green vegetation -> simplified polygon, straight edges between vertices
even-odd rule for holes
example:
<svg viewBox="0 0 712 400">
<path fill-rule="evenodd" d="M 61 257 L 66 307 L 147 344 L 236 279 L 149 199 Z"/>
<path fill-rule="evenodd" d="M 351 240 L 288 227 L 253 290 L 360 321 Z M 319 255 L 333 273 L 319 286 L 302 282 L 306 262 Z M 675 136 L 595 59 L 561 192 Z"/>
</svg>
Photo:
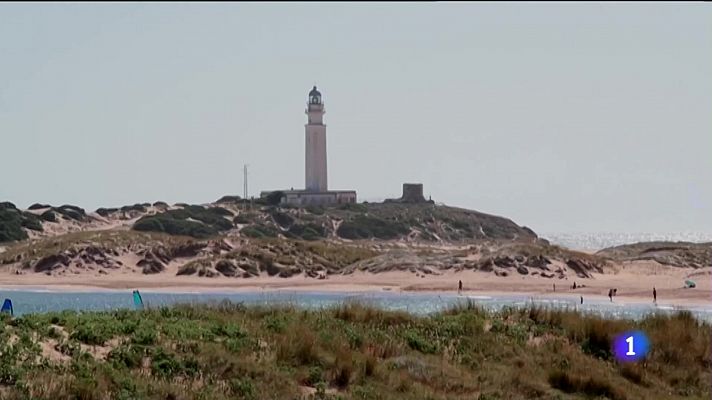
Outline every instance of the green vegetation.
<svg viewBox="0 0 712 400">
<path fill-rule="evenodd" d="M 247 237 L 254 238 L 272 238 L 277 237 L 278 231 L 274 228 L 270 226 L 256 225 L 251 225 L 253 226 L 248 226 L 240 230 L 241 234 Z"/>
<path fill-rule="evenodd" d="M 626 400 L 643 399 L 707 399 L 711 396 L 712 333 L 709 325 L 699 323 L 686 311 L 673 316 L 651 316 L 639 322 L 606 320 L 565 311 L 506 309 L 498 313 L 486 313 L 471 304 L 428 317 L 417 317 L 400 312 L 387 312 L 349 303 L 329 310 L 309 311 L 291 308 L 244 307 L 226 302 L 207 306 L 181 306 L 135 311 L 36 314 L 14 319 L 5 318 L 0 336 L 0 381 L 3 399 L 352 399 L 598 399 Z M 612 360 L 608 343 L 612 336 L 631 327 L 646 330 L 652 342 L 652 351 L 644 363 L 622 365 Z"/>
<path fill-rule="evenodd" d="M 106 217 L 110 215 L 112 213 L 119 211 L 119 209 L 117 208 L 98 208 L 96 211 L 96 213 L 104 217 Z"/>
<path fill-rule="evenodd" d="M 133 229 L 138 231 L 163 232 L 173 235 L 190 236 L 196 238 L 207 238 L 218 234 L 218 230 L 212 227 L 199 222 L 183 220 L 179 219 L 151 216 L 141 218 L 134 224 Z"/>
<path fill-rule="evenodd" d="M 264 207 L 245 213 L 241 213 L 233 220 L 237 223 L 246 224 L 251 228 L 243 230 L 248 237 L 274 237 L 279 231 L 286 237 L 307 240 L 315 240 L 331 236 L 334 233 L 341 238 L 356 240 L 363 239 L 376 239 L 387 240 L 396 239 L 412 233 L 420 240 L 429 241 L 441 240 L 454 241 L 481 239 L 536 239 L 536 234 L 504 218 L 457 208 L 427 204 L 397 204 L 393 203 L 351 204 L 300 207 L 277 204 L 279 192 L 274 192 L 257 202 Z M 338 223 L 338 229 L 333 232 L 334 222 Z"/>
<path fill-rule="evenodd" d="M 31 213 L 18 210 L 13 203 L 7 202 L 0 202 L 0 243 L 23 240 L 29 238 L 24 228 L 37 231 L 43 230 L 40 219 L 35 215 Z"/>
<path fill-rule="evenodd" d="M 216 201 L 217 204 L 226 203 L 241 203 L 247 199 L 243 200 L 240 196 L 234 195 L 225 195 Z"/>
<path fill-rule="evenodd" d="M 324 207 L 320 206 L 310 205 L 305 207 L 305 210 L 310 213 L 316 215 L 322 215 L 326 212 L 325 211 Z"/>
<path fill-rule="evenodd" d="M 270 214 L 275 222 L 277 224 L 283 228 L 287 228 L 291 226 L 295 222 L 293 217 L 286 213 L 277 211 L 273 209 Z"/>
<path fill-rule="evenodd" d="M 238 214 L 233 220 L 234 223 L 239 224 L 245 224 L 256 223 L 259 219 L 259 214 L 255 212 L 245 212 L 243 211 Z"/>
<path fill-rule="evenodd" d="M 146 212 L 147 210 L 147 206 L 143 204 L 135 204 L 133 205 L 127 205 L 120 208 L 120 211 L 125 212 L 133 211 L 142 212 Z"/>
<path fill-rule="evenodd" d="M 396 238 L 408 232 L 408 228 L 405 224 L 398 222 L 394 222 L 381 218 L 363 215 L 356 215 L 352 220 L 343 222 L 338 229 L 337 233 L 340 237 L 350 239 L 364 239 L 375 238 L 387 240 Z"/>
<path fill-rule="evenodd" d="M 120 211 L 123 213 L 133 212 L 145 213 L 151 205 L 150 203 L 138 203 L 131 205 L 126 205 L 119 208 L 114 207 L 112 208 L 97 208 L 96 213 L 104 217 L 106 217 L 113 213 Z M 156 207 L 168 207 L 167 203 L 158 201 L 153 204 Z"/>
<path fill-rule="evenodd" d="M 279 205 L 281 201 L 284 196 L 284 192 L 280 191 L 273 191 L 268 194 L 263 198 L 257 199 L 257 202 L 262 204 L 274 206 Z"/>
<path fill-rule="evenodd" d="M 323 226 L 319 224 L 311 223 L 305 224 L 293 224 L 290 228 L 285 234 L 286 237 L 290 238 L 306 240 L 311 241 L 322 239 L 326 237 L 327 233 Z"/>
<path fill-rule="evenodd" d="M 28 210 L 36 210 L 40 209 L 51 208 L 51 205 L 38 203 L 34 203 L 28 207 Z"/>
<path fill-rule="evenodd" d="M 79 207 L 71 205 L 63 205 L 59 207 L 53 207 L 52 210 L 60 214 L 66 218 L 66 219 L 70 219 L 78 221 L 84 221 L 87 217 L 85 210 Z"/>
<path fill-rule="evenodd" d="M 48 222 L 56 222 L 58 221 L 56 213 L 52 210 L 51 209 L 42 213 L 40 216 L 41 219 Z"/>
<path fill-rule="evenodd" d="M 196 238 L 207 238 L 228 230 L 233 227 L 232 222 L 224 217 L 233 215 L 230 211 L 217 207 L 206 208 L 201 206 L 192 205 L 183 207 L 182 209 L 170 210 L 155 215 L 145 216 L 141 218 L 134 224 L 133 229 L 139 231 L 161 232 L 176 235 L 190 236 Z"/>
</svg>

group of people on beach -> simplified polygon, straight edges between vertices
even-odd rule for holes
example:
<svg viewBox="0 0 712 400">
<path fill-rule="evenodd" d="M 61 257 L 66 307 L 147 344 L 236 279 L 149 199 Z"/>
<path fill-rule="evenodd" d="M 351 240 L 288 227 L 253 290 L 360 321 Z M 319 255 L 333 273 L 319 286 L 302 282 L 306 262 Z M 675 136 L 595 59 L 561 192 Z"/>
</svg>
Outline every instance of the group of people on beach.
<svg viewBox="0 0 712 400">
<path fill-rule="evenodd" d="M 611 302 L 612 302 L 613 297 L 617 295 L 617 288 L 609 289 L 608 296 Z M 655 287 L 653 287 L 653 300 L 656 305 L 657 303 L 657 292 Z M 462 292 L 463 284 L 461 280 L 459 280 L 458 287 L 458 294 Z M 576 282 L 574 280 L 572 287 L 574 290 L 578 287 L 584 287 L 584 285 L 577 286 Z M 580 296 L 580 303 L 583 304 L 583 296 Z M 556 286 L 557 285 L 553 284 L 553 291 L 556 292 Z"/>
</svg>

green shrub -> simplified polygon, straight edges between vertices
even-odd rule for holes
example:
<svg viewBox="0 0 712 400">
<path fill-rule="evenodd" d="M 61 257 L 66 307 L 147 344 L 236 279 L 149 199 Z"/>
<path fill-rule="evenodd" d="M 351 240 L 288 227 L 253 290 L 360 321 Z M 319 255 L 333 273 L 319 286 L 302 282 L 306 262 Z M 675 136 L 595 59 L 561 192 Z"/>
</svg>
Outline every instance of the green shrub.
<svg viewBox="0 0 712 400">
<path fill-rule="evenodd" d="M 260 225 L 252 225 L 242 228 L 240 231 L 241 234 L 247 237 L 254 238 L 277 237 L 277 231 L 273 228 Z"/>
<path fill-rule="evenodd" d="M 325 213 L 325 209 L 321 206 L 312 205 L 305 207 L 305 210 L 312 214 L 317 215 L 322 215 Z"/>
<path fill-rule="evenodd" d="M 70 336 L 71 339 L 74 339 L 89 345 L 105 345 L 103 344 L 114 336 L 110 326 L 100 321 L 84 321 L 77 326 Z"/>
<path fill-rule="evenodd" d="M 140 218 L 133 226 L 133 230 L 141 231 L 166 232 L 166 230 L 163 224 L 163 219 L 159 217 L 151 216 Z"/>
<path fill-rule="evenodd" d="M 172 235 L 190 236 L 196 238 L 202 239 L 217 235 L 219 232 L 214 227 L 203 224 L 199 222 L 159 217 L 161 216 L 147 216 L 140 219 L 134 224 L 133 229 L 139 231 L 149 231 L 166 233 Z"/>
<path fill-rule="evenodd" d="M 146 212 L 147 210 L 146 206 L 142 204 L 135 204 L 133 205 L 127 205 L 120 208 L 120 211 L 125 212 L 133 211 L 142 212 Z"/>
<path fill-rule="evenodd" d="M 284 228 L 288 227 L 294 223 L 294 218 L 293 218 L 288 214 L 281 212 L 277 211 L 273 211 L 271 215 L 275 222 L 276 223 Z"/>
<path fill-rule="evenodd" d="M 116 208 L 98 208 L 96 211 L 96 213 L 104 217 L 106 217 L 110 215 L 110 214 L 118 211 L 120 209 Z"/>
<path fill-rule="evenodd" d="M 48 210 L 46 211 L 40 215 L 40 218 L 45 221 L 52 222 L 57 222 L 57 218 L 56 213 L 52 210 Z"/>
<path fill-rule="evenodd" d="M 71 205 L 63 205 L 52 209 L 56 212 L 63 215 L 64 217 L 78 221 L 82 221 L 86 220 L 86 215 L 85 210 L 79 207 Z"/>
<path fill-rule="evenodd" d="M 411 331 L 406 331 L 405 337 L 407 344 L 413 349 L 420 352 L 428 354 L 433 354 L 438 352 L 438 348 L 435 344 L 419 335 L 417 332 Z"/>
<path fill-rule="evenodd" d="M 133 343 L 139 345 L 147 346 L 155 344 L 157 342 L 158 334 L 156 327 L 154 326 L 141 325 L 133 334 L 131 341 Z"/>
<path fill-rule="evenodd" d="M 239 203 L 243 200 L 240 196 L 230 195 L 225 195 L 216 201 L 216 203 L 220 204 L 221 203 Z"/>
<path fill-rule="evenodd" d="M 41 222 L 39 218 L 35 215 L 27 212 L 22 212 L 22 220 L 21 225 L 25 228 L 36 231 L 41 231 L 43 230 Z"/>
<path fill-rule="evenodd" d="M 292 238 L 301 239 L 310 241 L 322 239 L 322 238 L 326 237 L 326 231 L 323 226 L 317 224 L 309 223 L 307 224 L 295 224 L 290 227 L 289 231 L 285 233 L 285 236 Z"/>
<path fill-rule="evenodd" d="M 338 209 L 343 210 L 354 211 L 360 213 L 364 213 L 368 212 L 368 208 L 366 205 L 360 204 L 351 203 L 348 203 L 337 206 Z"/>
<path fill-rule="evenodd" d="M 140 347 L 132 345 L 121 345 L 111 350 L 107 356 L 107 359 L 116 365 L 122 367 L 126 367 L 131 369 L 140 367 L 144 353 Z"/>
<path fill-rule="evenodd" d="M 350 221 L 344 221 L 336 232 L 340 237 L 348 239 L 361 239 L 376 238 L 385 240 L 394 239 L 400 236 L 408 233 L 409 229 L 402 223 L 390 221 L 376 217 L 361 215 L 357 215 Z"/>
<path fill-rule="evenodd" d="M 166 352 L 161 348 L 159 348 L 152 358 L 151 365 L 151 370 L 154 375 L 166 378 L 170 378 L 181 373 L 182 369 L 182 366 L 178 359 L 172 354 Z"/>
<path fill-rule="evenodd" d="M 258 216 L 256 213 L 246 212 L 241 212 L 232 220 L 236 223 L 243 224 L 247 224 L 255 222 L 258 220 Z"/>
<path fill-rule="evenodd" d="M 265 196 L 263 200 L 267 205 L 271 205 L 275 206 L 280 204 L 282 199 L 284 196 L 284 192 L 280 191 L 273 191 Z"/>
<path fill-rule="evenodd" d="M 23 228 L 23 224 L 27 224 L 26 219 L 20 211 L 16 209 L 12 203 L 7 202 L 3 203 L 0 203 L 0 243 L 5 242 L 23 240 L 29 238 Z"/>
<path fill-rule="evenodd" d="M 281 333 L 285 331 L 286 327 L 286 321 L 284 317 L 280 315 L 267 315 L 263 320 L 264 325 L 267 330 L 277 333 Z"/>
<path fill-rule="evenodd" d="M 229 323 L 222 323 L 213 325 L 211 330 L 213 334 L 219 337 L 236 338 L 242 338 L 246 337 L 246 333 L 236 324 L 231 322 Z"/>
<path fill-rule="evenodd" d="M 206 212 L 217 215 L 218 216 L 226 216 L 231 217 L 234 215 L 231 211 L 221 207 L 210 207 L 206 209 Z"/>
<path fill-rule="evenodd" d="M 190 206 L 186 205 L 183 209 L 170 210 L 154 215 L 141 217 L 134 225 L 133 229 L 139 231 L 149 231 L 166 233 L 172 235 L 177 235 L 190 236 L 196 238 L 207 238 L 216 235 L 233 227 L 233 223 L 222 216 L 229 210 L 216 207 L 207 209 L 201 206 Z M 192 221 L 188 219 L 197 220 Z"/>
<path fill-rule="evenodd" d="M 244 400 L 248 400 L 257 399 L 256 394 L 257 392 L 253 385 L 252 381 L 246 378 L 237 378 L 230 381 L 230 388 L 232 393 L 237 399 Z"/>
</svg>

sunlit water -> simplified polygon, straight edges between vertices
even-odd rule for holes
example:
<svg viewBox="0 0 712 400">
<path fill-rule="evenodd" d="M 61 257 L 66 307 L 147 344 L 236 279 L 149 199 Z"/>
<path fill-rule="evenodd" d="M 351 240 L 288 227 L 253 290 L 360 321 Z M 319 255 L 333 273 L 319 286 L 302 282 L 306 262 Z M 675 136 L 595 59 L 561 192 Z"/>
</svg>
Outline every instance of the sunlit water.
<svg viewBox="0 0 712 400">
<path fill-rule="evenodd" d="M 641 242 L 660 241 L 669 241 L 676 242 L 680 241 L 698 243 L 712 242 L 712 232 L 684 232 L 662 233 L 608 233 L 604 232 L 586 233 L 540 233 L 540 236 L 548 240 L 553 244 L 559 245 L 571 249 L 585 251 L 596 251 L 610 247 Z"/>
<path fill-rule="evenodd" d="M 453 294 L 368 292 L 364 293 L 286 292 L 194 293 L 173 293 L 145 291 L 141 294 L 146 307 L 156 307 L 179 303 L 214 303 L 226 300 L 247 305 L 289 305 L 301 308 L 316 309 L 332 307 L 348 302 L 356 302 L 388 310 L 398 310 L 420 315 L 429 314 L 471 301 L 488 310 L 497 311 L 505 307 L 519 308 L 534 305 L 560 309 L 578 310 L 587 313 L 600 315 L 609 318 L 620 318 L 639 319 L 650 313 L 674 313 L 678 308 L 661 304 L 657 306 L 652 304 L 626 304 L 604 301 L 587 301 L 582 306 L 577 298 L 531 298 L 524 296 L 460 296 Z M 134 307 L 131 291 L 89 292 L 66 292 L 11 290 L 1 290 L 0 296 L 12 299 L 15 315 L 52 311 L 73 310 L 80 311 L 130 309 Z M 709 307 L 686 307 L 700 320 L 712 322 L 712 301 Z"/>
</svg>

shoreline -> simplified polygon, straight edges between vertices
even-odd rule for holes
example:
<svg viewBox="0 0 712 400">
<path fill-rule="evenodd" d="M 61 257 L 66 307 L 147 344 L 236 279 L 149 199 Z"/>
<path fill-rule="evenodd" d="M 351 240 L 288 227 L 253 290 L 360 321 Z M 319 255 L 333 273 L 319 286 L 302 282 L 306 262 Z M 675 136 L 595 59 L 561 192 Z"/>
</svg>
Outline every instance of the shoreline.
<svg viewBox="0 0 712 400">
<path fill-rule="evenodd" d="M 198 294 L 283 293 L 366 294 L 411 295 L 433 295 L 458 296 L 457 281 L 463 280 L 462 298 L 484 296 L 494 299 L 512 297 L 537 300 L 565 300 L 577 305 L 581 295 L 586 303 L 608 303 L 607 289 L 616 286 L 619 290 L 612 303 L 626 305 L 652 305 L 652 287 L 656 286 L 658 293 L 658 305 L 663 307 L 704 308 L 712 309 L 712 287 L 709 277 L 698 281 L 698 288 L 686 289 L 673 285 L 674 281 L 666 274 L 647 276 L 621 276 L 617 274 L 597 274 L 592 278 L 575 280 L 582 287 L 571 289 L 572 281 L 531 277 L 523 278 L 518 276 L 498 277 L 479 272 L 446 273 L 422 278 L 408 272 L 399 271 L 376 274 L 357 272 L 350 275 L 334 275 L 325 280 L 297 276 L 288 278 L 270 277 L 266 276 L 246 279 L 234 278 L 202 278 L 166 276 L 109 276 L 95 277 L 83 276 L 59 277 L 0 274 L 0 291 L 14 291 L 64 293 L 123 293 L 136 289 L 146 293 Z M 557 285 L 557 290 L 553 292 L 553 284 Z"/>
<path fill-rule="evenodd" d="M 573 306 L 578 306 L 579 295 L 569 293 L 565 294 L 535 294 L 523 292 L 464 291 L 460 294 L 455 291 L 407 291 L 373 290 L 366 289 L 358 290 L 340 290 L 332 288 L 328 288 L 313 290 L 305 288 L 273 288 L 265 289 L 250 287 L 236 289 L 229 287 L 217 287 L 207 291 L 203 288 L 190 290 L 185 287 L 136 288 L 143 293 L 156 294 L 199 295 L 204 294 L 212 295 L 259 294 L 289 294 L 304 293 L 322 295 L 336 294 L 351 295 L 403 295 L 407 296 L 434 295 L 476 300 L 512 300 L 516 299 L 527 301 L 531 299 L 541 301 L 551 301 L 556 300 L 570 301 Z M 130 293 L 131 289 L 113 289 L 104 287 L 61 285 L 30 286 L 25 285 L 1 285 L 0 291 L 13 292 L 54 293 Z M 702 308 L 712 310 L 712 302 L 679 301 L 675 302 L 661 301 L 654 303 L 643 298 L 626 296 L 617 296 L 612 304 L 628 306 L 656 305 L 660 307 L 679 308 L 683 309 L 694 308 Z M 609 304 L 608 297 L 599 295 L 586 296 L 586 304 Z"/>
</svg>

